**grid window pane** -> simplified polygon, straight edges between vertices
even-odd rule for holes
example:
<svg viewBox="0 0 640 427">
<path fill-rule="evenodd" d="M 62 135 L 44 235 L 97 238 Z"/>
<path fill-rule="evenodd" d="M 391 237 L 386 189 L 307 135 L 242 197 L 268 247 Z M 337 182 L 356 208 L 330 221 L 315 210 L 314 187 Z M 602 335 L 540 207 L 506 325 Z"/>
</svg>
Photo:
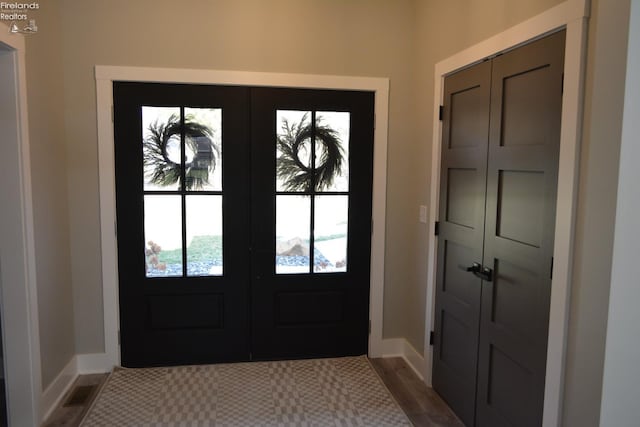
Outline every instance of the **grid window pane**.
<svg viewBox="0 0 640 427">
<path fill-rule="evenodd" d="M 276 273 L 308 273 L 347 272 L 348 213 L 350 112 L 278 110 L 276 116 L 276 206 Z M 306 229 L 313 225 L 313 239 Z M 296 199 L 293 195 L 302 192 L 307 194 Z"/>
<path fill-rule="evenodd" d="M 144 191 L 164 190 L 178 190 L 182 168 L 181 164 L 182 150 L 180 131 L 180 107 L 162 107 L 142 106 L 143 168 Z"/>
<path fill-rule="evenodd" d="M 184 108 L 185 123 L 185 177 L 186 189 L 192 191 L 222 191 L 222 110 L 211 108 Z"/>
<path fill-rule="evenodd" d="M 347 246 L 348 224 L 348 196 L 338 195 L 328 195 L 326 196 L 316 196 L 315 201 L 314 224 L 314 272 L 320 273 L 335 272 L 343 272 L 347 271 Z"/>
<path fill-rule="evenodd" d="M 187 276 L 219 276 L 223 274 L 223 237 L 222 196 L 216 195 L 187 195 L 186 200 L 187 265 Z"/>
<path fill-rule="evenodd" d="M 312 185 L 311 177 L 312 173 L 311 164 L 311 112 L 307 111 L 285 110 L 278 110 L 276 116 L 277 145 L 276 150 L 276 191 L 302 192 L 311 190 Z"/>
<path fill-rule="evenodd" d="M 316 182 L 316 191 L 336 191 L 345 192 L 349 190 L 349 148 L 350 112 L 316 112 L 315 160 Z"/>
<path fill-rule="evenodd" d="M 310 197 L 293 195 L 277 195 L 276 200 L 276 273 L 310 273 L 310 263 L 309 259 L 310 251 L 309 243 L 310 237 L 310 224 L 311 202 Z"/>
<path fill-rule="evenodd" d="M 183 270 L 182 252 L 183 248 L 182 241 L 182 219 L 181 196 L 177 195 L 144 195 L 144 225 L 146 277 L 182 276 Z"/>
</svg>

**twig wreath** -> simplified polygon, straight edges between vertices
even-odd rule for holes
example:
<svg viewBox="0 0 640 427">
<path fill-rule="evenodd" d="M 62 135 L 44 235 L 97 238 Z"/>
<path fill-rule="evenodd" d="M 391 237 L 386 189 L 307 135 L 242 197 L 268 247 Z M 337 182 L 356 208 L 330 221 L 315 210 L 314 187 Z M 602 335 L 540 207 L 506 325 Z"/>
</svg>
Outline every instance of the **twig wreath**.
<svg viewBox="0 0 640 427">
<path fill-rule="evenodd" d="M 181 180 L 181 161 L 175 161 L 170 158 L 168 151 L 170 140 L 176 137 L 180 140 L 181 131 L 184 130 L 185 142 L 185 150 L 191 151 L 193 156 L 190 160 L 187 156 L 185 163 L 185 179 L 184 186 L 185 190 L 200 189 L 209 182 L 209 175 L 214 171 L 220 155 L 220 148 L 213 142 L 213 132 L 211 128 L 194 120 L 193 116 L 187 115 L 182 126 L 179 115 L 171 115 L 165 123 L 157 120 L 149 125 L 149 136 L 143 141 L 144 161 L 145 170 L 150 170 L 147 174 L 147 178 L 154 184 L 164 186 L 175 184 Z"/>
<path fill-rule="evenodd" d="M 310 191 L 314 190 L 321 191 L 330 188 L 335 178 L 341 174 L 344 161 L 344 151 L 337 131 L 317 120 L 315 127 L 315 134 L 312 124 L 305 124 L 307 117 L 306 113 L 298 124 L 290 124 L 287 119 L 283 119 L 282 134 L 277 137 L 277 145 L 281 154 L 277 160 L 276 174 L 284 183 L 284 190 L 289 191 Z M 321 153 L 315 161 L 315 167 L 305 165 L 300 159 L 300 153 L 311 149 L 304 143 L 309 140 L 314 136 L 316 147 L 320 144 L 324 149 L 315 151 Z"/>
</svg>

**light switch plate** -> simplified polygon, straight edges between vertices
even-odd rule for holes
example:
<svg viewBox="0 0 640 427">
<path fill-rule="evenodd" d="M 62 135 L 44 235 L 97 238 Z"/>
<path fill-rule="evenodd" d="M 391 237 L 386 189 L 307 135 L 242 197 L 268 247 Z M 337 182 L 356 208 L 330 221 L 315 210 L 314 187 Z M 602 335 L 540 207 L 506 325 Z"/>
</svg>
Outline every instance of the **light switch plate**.
<svg viewBox="0 0 640 427">
<path fill-rule="evenodd" d="M 428 215 L 427 212 L 427 206 L 425 205 L 420 205 L 419 208 L 419 221 L 426 224 Z"/>
</svg>

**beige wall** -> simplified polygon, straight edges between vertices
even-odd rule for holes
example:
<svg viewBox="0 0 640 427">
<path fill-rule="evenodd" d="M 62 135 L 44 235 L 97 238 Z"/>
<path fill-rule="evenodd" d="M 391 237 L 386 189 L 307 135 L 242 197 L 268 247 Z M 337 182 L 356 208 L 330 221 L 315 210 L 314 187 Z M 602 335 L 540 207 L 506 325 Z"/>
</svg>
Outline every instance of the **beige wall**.
<svg viewBox="0 0 640 427">
<path fill-rule="evenodd" d="M 40 10 L 32 14 L 39 24 L 41 33 L 26 37 L 27 87 L 32 177 L 35 246 L 42 377 L 42 384 L 44 390 L 64 367 L 75 353 L 75 343 L 73 308 L 73 296 L 70 266 L 67 177 L 67 160 L 64 134 L 63 65 L 61 54 L 61 29 L 57 4 L 48 4 Z"/>
<path fill-rule="evenodd" d="M 404 301 L 403 290 L 415 280 L 411 270 L 416 261 L 413 252 L 417 239 L 410 227 L 404 225 L 410 212 L 411 223 L 417 223 L 417 202 L 406 163 L 413 163 L 414 145 L 411 73 L 414 55 L 413 10 L 411 0 L 306 0 L 134 1 L 101 1 L 63 0 L 64 107 L 67 144 L 71 251 L 75 305 L 76 343 L 79 354 L 103 351 L 96 126 L 94 69 L 95 64 L 164 67 L 220 69 L 385 77 L 390 77 L 389 180 L 388 224 L 387 297 L 391 306 L 385 326 L 387 336 L 404 336 L 403 322 L 392 322 L 405 312 L 397 301 Z"/>
<path fill-rule="evenodd" d="M 607 332 L 600 424 L 604 426 L 626 426 L 638 424 L 640 417 L 640 391 L 638 387 L 640 380 L 640 370 L 637 365 L 640 358 L 640 341 L 638 337 L 640 330 L 640 312 L 637 306 L 640 296 L 637 271 L 637 257 L 640 252 L 640 223 L 637 216 L 640 211 L 640 169 L 637 165 L 640 154 L 640 57 L 640 0 L 631 0 L 624 106 L 616 213 L 616 218 Z"/>
<path fill-rule="evenodd" d="M 426 203 L 429 184 L 429 140 L 431 111 L 433 66 L 437 61 L 557 4 L 559 0 L 531 1 L 515 6 L 508 1 L 480 2 L 457 1 L 447 2 L 369 0 L 349 1 L 280 0 L 267 2 L 258 0 L 193 2 L 183 2 L 178 11 L 172 2 L 88 2 L 68 0 L 63 2 L 65 82 L 65 114 L 68 152 L 72 257 L 78 352 L 85 353 L 100 351 L 103 347 L 99 256 L 95 118 L 93 66 L 97 64 L 220 69 L 390 77 L 391 82 L 388 166 L 387 235 L 384 319 L 384 337 L 406 337 L 420 353 L 424 344 L 424 320 L 426 293 L 426 227 L 418 222 L 418 205 Z M 449 22 L 456 22 L 456 31 L 452 31 Z"/>
<path fill-rule="evenodd" d="M 29 98 L 33 137 L 39 136 L 32 154 L 40 168 L 34 175 L 51 180 L 33 185 L 38 197 L 37 229 L 45 241 L 38 243 L 39 254 L 51 254 L 56 241 L 66 246 L 66 224 L 64 217 L 68 209 L 75 326 L 75 347 L 78 354 L 103 351 L 95 94 L 93 65 L 116 65 L 219 69 L 387 77 L 391 78 L 388 168 L 387 234 L 384 321 L 384 338 L 406 337 L 419 352 L 423 349 L 426 281 L 427 228 L 418 222 L 418 205 L 428 202 L 434 63 L 558 4 L 560 0 L 266 0 L 113 1 L 53 0 L 42 6 L 61 6 L 59 22 L 48 16 L 39 22 L 41 32 L 29 42 Z M 625 19 L 629 0 L 604 1 L 595 1 L 590 29 L 585 125 L 581 164 L 575 265 L 567 365 L 565 426 L 596 425 L 599 405 L 613 228 L 624 70 Z M 39 272 L 54 272 L 55 279 L 40 292 L 53 301 L 41 304 L 41 324 L 53 319 L 54 308 L 69 302 L 69 291 L 64 285 L 66 257 L 63 252 L 39 264 Z M 60 333 L 60 326 L 70 323 L 71 315 L 58 313 L 52 329 Z M 68 208 L 61 202 L 67 195 L 62 182 L 67 167 Z M 53 372 L 62 362 L 55 361 L 47 369 Z M 53 211 L 53 219 L 44 214 L 44 206 Z M 43 101 L 36 92 L 49 94 Z M 58 167 L 44 161 L 54 158 Z M 72 350 L 73 343 L 60 346 Z"/>
</svg>

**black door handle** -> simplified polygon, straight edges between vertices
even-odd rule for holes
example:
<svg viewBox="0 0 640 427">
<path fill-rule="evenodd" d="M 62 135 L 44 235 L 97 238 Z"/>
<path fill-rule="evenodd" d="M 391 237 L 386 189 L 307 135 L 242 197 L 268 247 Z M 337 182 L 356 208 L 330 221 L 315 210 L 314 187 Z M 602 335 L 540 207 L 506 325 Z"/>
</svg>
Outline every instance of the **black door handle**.
<svg viewBox="0 0 640 427">
<path fill-rule="evenodd" d="M 493 277 L 493 272 L 491 268 L 485 267 L 480 270 L 473 271 L 473 274 L 478 277 L 485 281 L 490 282 L 492 281 Z"/>
<path fill-rule="evenodd" d="M 481 271 L 482 265 L 476 262 L 475 262 L 470 266 L 466 266 L 466 267 L 461 265 L 458 267 L 464 271 L 475 273 Z"/>
</svg>

